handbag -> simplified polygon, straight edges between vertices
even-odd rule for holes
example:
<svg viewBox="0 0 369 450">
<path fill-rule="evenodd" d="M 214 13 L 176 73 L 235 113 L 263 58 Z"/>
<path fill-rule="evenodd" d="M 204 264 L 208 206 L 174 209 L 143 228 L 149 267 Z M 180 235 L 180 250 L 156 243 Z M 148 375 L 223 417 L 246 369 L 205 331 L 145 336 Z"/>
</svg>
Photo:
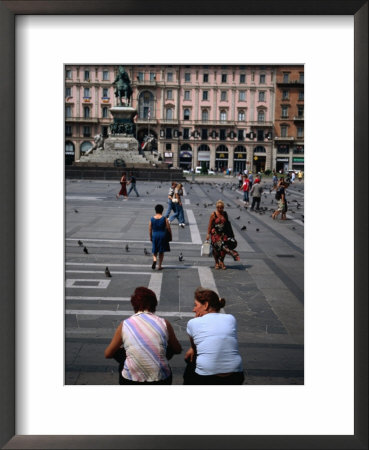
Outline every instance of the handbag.
<svg viewBox="0 0 369 450">
<path fill-rule="evenodd" d="M 170 233 L 168 229 L 166 229 L 166 238 L 168 242 L 171 242 L 172 240 L 172 236 L 171 231 Z"/>
<path fill-rule="evenodd" d="M 201 249 L 201 256 L 210 256 L 211 254 L 211 245 L 209 241 L 206 241 L 202 244 Z"/>
</svg>

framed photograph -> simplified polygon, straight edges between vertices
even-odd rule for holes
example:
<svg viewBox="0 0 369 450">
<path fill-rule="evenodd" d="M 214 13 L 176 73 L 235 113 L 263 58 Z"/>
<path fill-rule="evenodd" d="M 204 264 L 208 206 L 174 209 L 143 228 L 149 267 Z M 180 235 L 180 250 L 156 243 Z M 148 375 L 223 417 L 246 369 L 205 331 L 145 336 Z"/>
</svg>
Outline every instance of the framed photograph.
<svg viewBox="0 0 369 450">
<path fill-rule="evenodd" d="M 368 257 L 367 179 L 368 155 L 367 115 L 368 5 L 365 1 L 321 2 L 313 5 L 307 1 L 263 1 L 214 5 L 209 2 L 172 5 L 159 1 L 154 4 L 92 1 L 61 2 L 57 1 L 0 2 L 1 94 L 5 101 L 0 123 L 3 140 L 2 165 L 1 277 L 2 299 L 0 303 L 1 367 L 0 444 L 5 448 L 256 448 L 264 449 L 305 448 L 368 448 L 368 371 L 368 332 L 367 287 Z M 53 334 L 62 336 L 64 324 L 55 319 L 62 316 L 63 277 L 63 198 L 64 130 L 61 91 L 64 82 L 63 63 L 120 63 L 122 56 L 108 56 L 107 44 L 121 29 L 129 30 L 132 44 L 127 53 L 132 64 L 236 63 L 240 51 L 248 53 L 241 59 L 256 63 L 306 63 L 305 80 L 310 79 L 307 130 L 312 186 L 307 195 L 310 219 L 307 231 L 307 320 L 308 324 L 305 386 L 294 386 L 293 393 L 281 386 L 253 387 L 241 394 L 230 387 L 225 391 L 176 389 L 170 400 L 164 390 L 145 392 L 151 402 L 165 402 L 165 411 L 173 411 L 164 422 L 146 412 L 143 393 L 128 388 L 122 396 L 121 387 L 65 386 L 60 342 L 54 339 Z M 341 197 L 331 196 L 329 202 L 319 197 L 322 188 L 326 194 L 337 188 L 342 163 L 346 185 Z M 37 99 L 31 102 L 23 94 L 22 75 L 28 90 L 34 87 Z M 142 431 L 133 419 L 141 414 L 148 417 L 148 427 Z M 197 48 L 199 33 L 206 31 L 207 41 L 202 50 Z M 291 44 L 289 49 L 275 50 L 289 35 Z M 188 399 L 202 398 L 194 413 Z M 126 408 L 133 408 L 123 421 L 119 415 Z M 235 37 L 232 51 L 230 35 Z M 246 36 L 249 49 L 242 42 Z M 21 70 L 32 66 L 32 72 Z M 251 45 L 253 33 L 257 40 Z M 300 49 L 296 38 L 299 32 Z"/>
</svg>

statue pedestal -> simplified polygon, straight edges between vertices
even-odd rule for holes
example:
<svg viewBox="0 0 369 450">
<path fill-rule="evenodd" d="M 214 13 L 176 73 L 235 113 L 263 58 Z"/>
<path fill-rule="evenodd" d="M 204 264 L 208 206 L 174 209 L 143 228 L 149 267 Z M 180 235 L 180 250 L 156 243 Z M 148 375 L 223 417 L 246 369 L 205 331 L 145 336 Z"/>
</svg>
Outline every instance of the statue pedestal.
<svg viewBox="0 0 369 450">
<path fill-rule="evenodd" d="M 127 106 L 116 106 L 109 109 L 109 110 L 112 115 L 114 119 L 114 121 L 129 122 L 133 123 L 133 119 L 136 115 L 137 114 L 137 110 L 135 108 Z"/>
</svg>

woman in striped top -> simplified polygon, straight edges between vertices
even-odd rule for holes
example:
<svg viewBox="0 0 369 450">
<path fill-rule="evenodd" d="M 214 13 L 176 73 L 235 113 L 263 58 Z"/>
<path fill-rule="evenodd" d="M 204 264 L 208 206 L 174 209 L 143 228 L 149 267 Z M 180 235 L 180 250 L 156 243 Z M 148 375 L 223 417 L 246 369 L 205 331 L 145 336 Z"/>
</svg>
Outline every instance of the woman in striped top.
<svg viewBox="0 0 369 450">
<path fill-rule="evenodd" d="M 153 291 L 145 287 L 137 287 L 131 297 L 131 301 L 135 314 L 119 324 L 111 341 L 105 351 L 105 358 L 116 358 L 116 354 L 124 347 L 125 359 L 121 366 L 120 384 L 172 384 L 172 373 L 168 361 L 173 355 L 181 353 L 182 349 L 175 335 L 173 328 L 169 322 L 154 314 L 157 306 L 157 298 Z"/>
</svg>

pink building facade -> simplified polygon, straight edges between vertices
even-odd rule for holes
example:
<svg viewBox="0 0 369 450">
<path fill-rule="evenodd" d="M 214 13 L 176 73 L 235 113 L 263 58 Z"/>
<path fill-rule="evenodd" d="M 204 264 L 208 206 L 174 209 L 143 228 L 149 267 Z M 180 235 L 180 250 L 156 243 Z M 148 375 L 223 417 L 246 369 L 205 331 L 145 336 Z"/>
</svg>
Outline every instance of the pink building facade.
<svg viewBox="0 0 369 450">
<path fill-rule="evenodd" d="M 203 165 L 216 170 L 231 168 L 234 172 L 248 170 L 261 171 L 275 168 L 273 137 L 277 66 L 229 65 L 172 65 L 124 65 L 131 79 L 133 91 L 132 105 L 138 112 L 136 119 L 136 138 L 140 143 L 148 133 L 155 135 L 159 152 L 165 161 L 174 166 L 190 169 Z M 107 137 L 112 119 L 109 108 L 116 105 L 113 84 L 118 66 L 106 65 L 73 66 L 66 66 L 65 89 L 65 148 L 67 164 L 77 160 L 93 145 L 93 136 L 101 133 Z"/>
</svg>

